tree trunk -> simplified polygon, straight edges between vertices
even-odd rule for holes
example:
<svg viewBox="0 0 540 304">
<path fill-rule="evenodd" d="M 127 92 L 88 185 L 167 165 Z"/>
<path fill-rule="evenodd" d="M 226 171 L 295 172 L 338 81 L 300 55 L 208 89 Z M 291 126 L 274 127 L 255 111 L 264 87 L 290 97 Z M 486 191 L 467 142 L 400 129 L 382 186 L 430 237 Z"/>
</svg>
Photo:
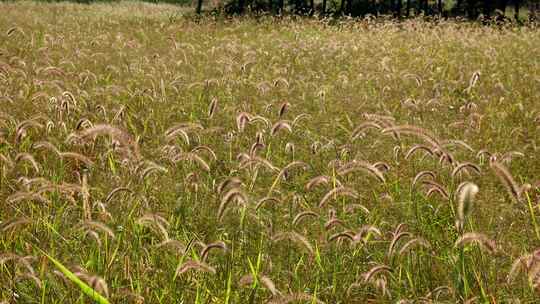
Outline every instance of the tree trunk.
<svg viewBox="0 0 540 304">
<path fill-rule="evenodd" d="M 314 0 L 310 0 L 310 11 L 309 13 L 311 17 L 314 13 L 315 9 Z"/>
<path fill-rule="evenodd" d="M 196 14 L 200 15 L 202 10 L 202 0 L 198 0 L 197 3 L 196 10 Z"/>
<path fill-rule="evenodd" d="M 463 0 L 457 0 L 456 6 L 455 7 L 455 11 L 458 16 L 461 13 L 462 3 Z"/>
<path fill-rule="evenodd" d="M 302 6 L 301 4 L 302 0 L 295 0 L 295 13 L 298 14 L 301 12 Z"/>
<path fill-rule="evenodd" d="M 411 0 L 407 0 L 406 3 L 406 14 L 405 12 L 406 17 L 409 17 L 410 15 L 410 8 Z"/>
<path fill-rule="evenodd" d="M 278 5 L 277 11 L 278 15 L 282 15 L 283 14 L 284 4 L 284 0 L 279 0 Z"/>
<path fill-rule="evenodd" d="M 443 13 L 443 9 L 442 0 L 438 0 L 438 11 L 439 15 L 442 15 Z"/>
<path fill-rule="evenodd" d="M 396 17 L 400 18 L 401 16 L 402 4 L 402 0 L 397 0 L 396 15 Z"/>
<path fill-rule="evenodd" d="M 238 12 L 239 14 L 243 14 L 244 12 L 245 0 L 239 0 L 238 5 Z M 198 0 L 200 1 L 202 0 Z"/>
<path fill-rule="evenodd" d="M 346 13 L 347 15 L 351 14 L 352 10 L 352 0 L 347 0 Z"/>
<path fill-rule="evenodd" d="M 324 15 L 325 15 L 326 12 L 327 0 L 323 0 L 322 5 L 322 10 L 321 14 Z M 284 0 L 280 0 L 282 1 Z"/>
<path fill-rule="evenodd" d="M 521 0 L 515 0 L 514 3 L 514 17 L 516 21 L 519 21 L 519 15 L 520 5 Z"/>
<path fill-rule="evenodd" d="M 529 8 L 528 6 L 529 14 L 529 21 L 533 22 L 538 20 L 540 9 L 540 3 L 537 3 L 529 2 Z"/>
<path fill-rule="evenodd" d="M 485 17 L 490 17 L 492 11 L 491 2 L 493 1 L 489 0 L 484 0 L 483 7 L 484 10 L 483 13 Z"/>
<path fill-rule="evenodd" d="M 498 9 L 502 11 L 504 16 L 504 13 L 506 13 L 506 9 L 508 4 L 508 0 L 501 0 Z"/>
<path fill-rule="evenodd" d="M 467 15 L 469 19 L 475 19 L 474 8 L 475 1 L 473 0 L 468 0 L 467 3 Z"/>
</svg>

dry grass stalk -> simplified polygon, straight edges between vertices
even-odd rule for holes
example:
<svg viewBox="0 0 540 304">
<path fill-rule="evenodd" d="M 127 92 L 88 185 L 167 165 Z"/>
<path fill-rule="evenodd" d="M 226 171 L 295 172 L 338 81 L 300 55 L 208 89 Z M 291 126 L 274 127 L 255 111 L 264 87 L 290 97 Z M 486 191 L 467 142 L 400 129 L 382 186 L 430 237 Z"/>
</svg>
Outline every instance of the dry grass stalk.
<svg viewBox="0 0 540 304">
<path fill-rule="evenodd" d="M 415 176 L 411 184 L 411 188 L 414 188 L 417 183 L 425 177 L 431 177 L 431 180 L 434 180 L 436 177 L 435 173 L 432 171 L 422 171 L 415 175 Z"/>
<path fill-rule="evenodd" d="M 45 141 L 38 141 L 40 142 L 36 142 L 31 146 L 35 149 L 42 149 L 47 150 L 50 152 L 52 152 L 59 157 L 61 156 L 61 152 L 56 146 L 49 142 Z"/>
<path fill-rule="evenodd" d="M 363 282 L 366 283 L 371 282 L 377 275 L 381 275 L 385 273 L 389 274 L 393 271 L 392 270 L 389 266 L 385 265 L 376 265 L 362 275 L 363 279 Z"/>
<path fill-rule="evenodd" d="M 51 204 L 51 201 L 46 197 L 41 194 L 28 192 L 16 192 L 6 198 L 6 202 L 9 204 L 13 204 L 22 201 L 30 201 L 43 203 L 49 205 Z"/>
<path fill-rule="evenodd" d="M 333 189 L 326 193 L 323 197 L 319 203 L 319 208 L 323 208 L 330 199 L 332 198 L 336 199 L 338 195 L 339 196 L 343 196 L 350 197 L 356 199 L 359 197 L 357 192 L 353 189 L 342 186 Z"/>
<path fill-rule="evenodd" d="M 521 202 L 523 200 L 522 193 L 522 189 L 517 183 L 506 167 L 500 163 L 496 161 L 491 161 L 490 166 L 496 175 L 503 184 L 512 198 L 517 202 Z"/>
<path fill-rule="evenodd" d="M 246 155 L 247 157 L 242 160 L 239 165 L 239 168 L 242 169 L 248 168 L 252 166 L 253 165 L 261 165 L 265 167 L 271 171 L 280 172 L 279 168 L 275 166 L 269 161 L 265 158 L 257 156 L 252 156 Z"/>
<path fill-rule="evenodd" d="M 475 243 L 479 245 L 482 249 L 486 249 L 489 253 L 494 253 L 496 250 L 496 246 L 495 241 L 494 241 L 490 239 L 484 234 L 473 232 L 469 232 L 471 233 L 466 233 L 456 240 L 454 247 L 459 247 L 469 243 Z"/>
<path fill-rule="evenodd" d="M 250 118 L 249 124 L 253 124 L 260 123 L 264 126 L 262 127 L 266 129 L 270 128 L 271 123 L 270 120 L 264 117 L 259 115 L 256 115 Z"/>
<path fill-rule="evenodd" d="M 305 211 L 298 213 L 294 218 L 291 225 L 296 226 L 297 226 L 300 221 L 304 218 L 308 217 L 312 217 L 316 218 L 320 216 L 316 213 L 312 211 Z"/>
<path fill-rule="evenodd" d="M 470 145 L 465 142 L 461 140 L 452 139 L 450 140 L 445 140 L 442 142 L 442 146 L 445 147 L 461 147 L 470 152 L 475 152 L 475 151 Z"/>
<path fill-rule="evenodd" d="M 296 232 L 281 232 L 283 233 L 278 233 L 272 237 L 272 241 L 277 242 L 283 240 L 289 240 L 295 242 L 295 243 L 300 245 L 307 250 L 310 255 L 314 255 L 314 250 L 312 246 L 307 239 L 303 236 Z"/>
<path fill-rule="evenodd" d="M 283 102 L 279 108 L 279 110 L 278 114 L 279 118 L 282 118 L 285 114 L 290 106 L 290 103 L 286 102 L 284 102 L 284 104 Z"/>
<path fill-rule="evenodd" d="M 347 213 L 351 214 L 356 212 L 356 210 L 360 210 L 367 215 L 368 215 L 371 213 L 369 209 L 363 205 L 361 204 L 355 203 L 351 203 L 353 204 L 347 204 L 345 207 L 344 211 Z"/>
<path fill-rule="evenodd" d="M 165 131 L 165 136 L 168 141 L 172 141 L 173 140 L 178 136 L 180 136 L 184 141 L 186 145 L 190 145 L 190 138 L 188 134 L 189 131 L 198 130 L 204 130 L 203 126 L 197 123 L 193 123 L 190 122 L 186 123 L 180 123 L 175 125 L 171 127 Z"/>
<path fill-rule="evenodd" d="M 278 174 L 279 175 L 275 178 L 278 179 L 281 177 L 286 177 L 293 168 L 297 167 L 303 170 L 306 170 L 310 168 L 310 167 L 307 163 L 300 161 L 293 161 L 285 166 Z"/>
<path fill-rule="evenodd" d="M 242 112 L 237 115 L 236 120 L 237 128 L 239 132 L 243 132 L 245 128 L 246 124 L 250 122 L 252 118 L 252 115 L 246 112 Z"/>
<path fill-rule="evenodd" d="M 110 191 L 110 193 L 106 196 L 105 201 L 106 204 L 108 204 L 116 194 L 122 192 L 126 192 L 133 193 L 133 191 L 126 187 L 118 187 Z"/>
<path fill-rule="evenodd" d="M 38 163 L 32 155 L 28 153 L 24 152 L 22 153 L 17 154 L 14 160 L 16 164 L 17 164 L 23 161 L 30 163 L 35 173 L 39 174 L 41 170 L 40 171 L 40 167 Z"/>
<path fill-rule="evenodd" d="M 161 248 L 162 247 L 175 249 L 178 252 L 182 254 L 185 254 L 187 249 L 187 247 L 181 242 L 177 240 L 173 239 L 164 239 L 163 241 L 155 245 L 157 248 Z"/>
<path fill-rule="evenodd" d="M 88 174 L 84 171 L 82 175 L 81 187 L 81 191 L 83 206 L 83 211 L 84 219 L 87 221 L 91 221 L 92 217 L 92 207 L 90 201 L 90 195 L 88 183 Z"/>
<path fill-rule="evenodd" d="M 216 154 L 210 147 L 203 145 L 199 145 L 191 150 L 191 153 L 196 153 L 200 151 L 203 151 L 208 153 L 215 162 L 218 159 Z"/>
<path fill-rule="evenodd" d="M 367 237 L 372 234 L 374 234 L 380 237 L 382 236 L 382 234 L 380 230 L 376 227 L 372 225 L 363 225 L 359 230 L 354 236 L 353 238 L 355 243 L 362 242 L 360 241 L 365 242 Z"/>
<path fill-rule="evenodd" d="M 128 151 L 132 152 L 133 156 L 137 159 L 140 159 L 140 151 L 138 143 L 126 132 L 114 126 L 106 124 L 99 124 L 92 127 L 79 132 L 77 135 L 83 139 L 94 138 L 98 136 L 108 135 L 114 140 L 119 142 L 123 146 L 130 149 Z"/>
<path fill-rule="evenodd" d="M 231 177 L 226 179 L 219 184 L 218 185 L 216 189 L 218 194 L 220 195 L 223 194 L 224 191 L 229 189 L 232 188 L 237 188 L 243 185 L 243 182 L 237 177 Z"/>
<path fill-rule="evenodd" d="M 412 234 L 408 232 L 404 231 L 399 231 L 401 232 L 394 233 L 391 241 L 388 248 L 387 252 L 387 256 L 390 257 L 393 255 L 396 245 L 399 241 L 400 240 L 405 237 L 409 237 L 413 235 Z"/>
<path fill-rule="evenodd" d="M 429 197 L 434 193 L 439 193 L 443 198 L 448 199 L 449 199 L 449 194 L 445 187 L 438 183 L 432 180 L 425 180 L 421 182 L 426 186 L 428 187 L 428 192 L 427 190 L 426 196 Z"/>
<path fill-rule="evenodd" d="M 324 225 L 325 230 L 328 231 L 335 227 L 336 226 L 341 226 L 346 228 L 345 222 L 341 220 L 334 216 L 332 218 L 327 221 Z"/>
<path fill-rule="evenodd" d="M 261 208 L 262 206 L 268 202 L 272 202 L 275 204 L 283 204 L 283 201 L 275 197 L 265 197 L 261 199 L 256 203 L 255 210 L 257 210 Z"/>
<path fill-rule="evenodd" d="M 213 249 L 220 249 L 223 251 L 227 251 L 227 247 L 225 243 L 222 241 L 216 241 L 218 242 L 211 243 L 205 246 L 201 251 L 199 255 L 201 260 L 201 261 L 205 262 L 208 256 L 209 252 Z"/>
<path fill-rule="evenodd" d="M 210 119 L 213 118 L 214 115 L 217 109 L 218 105 L 218 99 L 215 97 L 213 97 L 209 106 L 208 111 L 208 116 Z"/>
<path fill-rule="evenodd" d="M 339 241 L 343 239 L 346 239 L 350 241 L 350 242 L 354 242 L 354 234 L 353 236 L 352 232 L 346 231 L 345 232 L 341 232 L 337 233 L 334 234 L 329 237 L 328 242 Z"/>
<path fill-rule="evenodd" d="M 432 247 L 431 246 L 425 239 L 421 238 L 415 238 L 406 242 L 401 248 L 399 252 L 399 255 L 402 255 L 409 251 L 414 247 L 420 246 L 428 249 Z"/>
<path fill-rule="evenodd" d="M 148 213 L 139 218 L 136 222 L 140 225 L 143 226 L 148 227 L 155 232 L 156 232 L 161 235 L 163 240 L 170 240 L 169 235 L 166 229 L 169 225 L 168 221 L 159 215 L 155 214 Z"/>
<path fill-rule="evenodd" d="M 248 200 L 246 196 L 241 189 L 237 188 L 232 188 L 222 196 L 221 202 L 219 207 L 218 210 L 218 217 L 221 221 L 223 217 L 227 208 L 230 204 L 232 202 L 240 203 L 241 204 L 246 205 Z"/>
<path fill-rule="evenodd" d="M 479 174 L 481 173 L 481 169 L 476 165 L 472 163 L 468 162 L 466 162 L 456 166 L 452 172 L 452 177 L 455 178 L 456 178 L 456 176 L 460 174 L 461 171 L 465 170 L 465 172 L 469 172 L 467 170 L 467 168 L 473 169 L 477 174 Z"/>
<path fill-rule="evenodd" d="M 103 223 L 98 221 L 86 220 L 81 223 L 81 228 L 91 230 L 93 231 L 98 230 L 109 236 L 112 240 L 116 238 L 115 234 L 112 229 L 107 226 L 107 225 Z"/>
<path fill-rule="evenodd" d="M 284 130 L 289 131 L 287 132 L 292 133 L 292 126 L 286 121 L 277 121 L 272 127 L 270 132 L 271 136 L 275 136 L 279 131 Z"/>
<path fill-rule="evenodd" d="M 355 128 L 351 133 L 350 139 L 353 141 L 359 138 L 364 136 L 364 130 L 370 129 L 374 129 L 381 130 L 382 128 L 380 125 L 375 122 L 371 121 L 367 121 L 362 123 Z"/>
<path fill-rule="evenodd" d="M 141 170 L 139 175 L 142 180 L 144 180 L 149 176 L 153 174 L 162 173 L 166 174 L 170 171 L 166 168 L 155 163 L 154 162 L 148 161 L 149 162 L 144 162 L 146 163 L 146 167 L 145 168 Z"/>
<path fill-rule="evenodd" d="M 459 192 L 457 193 L 458 199 L 458 204 L 456 225 L 459 231 L 463 231 L 463 228 L 465 224 L 466 220 L 470 213 L 472 209 L 472 205 L 475 197 L 479 190 L 478 186 L 473 183 L 468 182 L 459 188 Z"/>
<path fill-rule="evenodd" d="M 385 162 L 379 161 L 381 162 L 377 162 L 373 163 L 373 167 L 377 168 L 380 172 L 386 172 L 390 171 L 391 168 L 390 165 Z"/>
<path fill-rule="evenodd" d="M 245 286 L 252 285 L 255 281 L 256 279 L 269 291 L 270 291 L 273 296 L 276 296 L 281 294 L 277 288 L 276 287 L 273 281 L 268 277 L 264 275 L 259 275 L 258 278 L 254 278 L 255 277 L 251 274 L 247 274 L 247 275 L 242 276 L 238 284 L 241 286 Z"/>
<path fill-rule="evenodd" d="M 383 175 L 381 171 L 376 167 L 366 162 L 354 160 L 346 164 L 345 164 L 338 169 L 338 175 L 342 176 L 354 172 L 359 171 L 363 171 L 368 173 L 378 179 L 381 183 L 386 183 L 386 180 Z"/>
<path fill-rule="evenodd" d="M 320 185 L 328 185 L 331 180 L 332 180 L 329 176 L 323 175 L 322 176 L 318 176 L 311 179 L 306 183 L 305 188 L 307 191 L 311 191 L 314 188 Z M 339 183 L 339 186 L 341 186 L 341 183 Z"/>
<path fill-rule="evenodd" d="M 303 114 L 300 114 L 294 118 L 291 124 L 291 127 L 296 127 L 302 119 L 303 120 L 311 118 L 311 115 L 305 113 L 301 113 Z"/>
<path fill-rule="evenodd" d="M 266 303 L 269 304 L 285 304 L 301 302 L 310 301 L 310 303 L 319 304 L 326 304 L 322 301 L 316 298 L 316 296 L 301 292 L 297 292 L 299 293 L 292 293 L 281 296 L 276 299 L 273 299 Z"/>
<path fill-rule="evenodd" d="M 528 279 L 529 285 L 536 289 L 540 288 L 540 250 L 536 249 L 533 253 L 523 255 L 516 259 L 513 263 L 507 277 L 507 284 L 512 283 L 519 272 L 522 271 L 526 274 Z"/>
<path fill-rule="evenodd" d="M 442 151 L 441 142 L 434 134 L 427 130 L 416 126 L 406 125 L 402 125 L 400 126 L 396 126 L 383 129 L 382 132 L 384 134 L 395 132 L 402 134 L 414 135 L 422 139 L 428 143 L 433 147 L 437 148 L 437 149 Z"/>
<path fill-rule="evenodd" d="M 15 230 L 20 226 L 23 226 L 31 224 L 32 222 L 29 218 L 23 217 L 19 217 L 17 218 L 13 218 L 9 220 L 6 221 L 0 225 L 0 231 L 7 233 L 8 231 Z"/>
<path fill-rule="evenodd" d="M 216 272 L 215 268 L 203 262 L 199 261 L 192 260 L 188 260 L 178 266 L 175 272 L 175 276 L 177 276 L 192 270 L 199 272 L 206 272 L 214 274 L 216 274 Z"/>
<path fill-rule="evenodd" d="M 41 117 L 35 117 L 37 118 L 33 118 L 22 121 L 21 122 L 17 124 L 16 128 L 15 137 L 15 143 L 19 143 L 26 135 L 27 134 L 27 130 L 32 128 L 35 129 L 42 129 L 43 125 L 35 121 Z"/>
<path fill-rule="evenodd" d="M 188 161 L 196 163 L 201 169 L 207 172 L 211 171 L 210 167 L 206 161 L 201 157 L 198 154 L 190 152 L 186 152 L 188 153 L 181 153 L 174 158 L 173 161 L 175 163 L 182 161 Z"/>
</svg>

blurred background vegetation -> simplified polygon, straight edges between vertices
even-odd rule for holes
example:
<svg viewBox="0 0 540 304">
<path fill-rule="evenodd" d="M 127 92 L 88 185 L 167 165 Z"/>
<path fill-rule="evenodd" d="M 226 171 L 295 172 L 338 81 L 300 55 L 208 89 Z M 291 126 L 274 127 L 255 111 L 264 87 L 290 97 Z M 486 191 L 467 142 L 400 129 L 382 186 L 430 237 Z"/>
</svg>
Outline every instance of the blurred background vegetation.
<svg viewBox="0 0 540 304">
<path fill-rule="evenodd" d="M 158 0 L 140 0 L 149 3 L 166 3 L 184 6 L 192 6 L 196 13 L 208 12 L 233 14 L 256 13 L 311 15 L 330 16 L 351 16 L 355 17 L 368 16 L 389 15 L 397 18 L 420 16 L 464 17 L 470 19 L 494 20 L 513 19 L 521 21 L 537 21 L 540 10 L 540 0 L 287 0 Z M 69 0 L 69 2 L 83 3 L 104 2 L 119 2 L 119 0 Z M 36 0 L 40 2 L 62 2 L 66 0 Z"/>
</svg>

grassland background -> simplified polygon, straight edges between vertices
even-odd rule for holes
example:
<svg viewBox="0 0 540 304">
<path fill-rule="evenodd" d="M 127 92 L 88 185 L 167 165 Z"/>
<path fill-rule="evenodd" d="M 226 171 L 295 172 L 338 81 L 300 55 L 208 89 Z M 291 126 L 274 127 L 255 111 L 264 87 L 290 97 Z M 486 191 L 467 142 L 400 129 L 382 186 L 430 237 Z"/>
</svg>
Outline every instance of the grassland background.
<svg viewBox="0 0 540 304">
<path fill-rule="evenodd" d="M 132 2 L 84 5 L 21 2 L 0 4 L 0 156 L 0 300 L 9 303 L 91 303 L 76 286 L 64 278 L 37 248 L 55 257 L 113 303 L 253 303 L 298 301 L 336 303 L 395 303 L 399 301 L 456 302 L 472 299 L 479 303 L 536 302 L 537 258 L 529 255 L 539 247 L 538 218 L 540 160 L 538 156 L 540 113 L 540 31 L 510 24 L 494 27 L 448 21 L 430 23 L 417 19 L 400 22 L 379 20 L 351 21 L 284 18 L 195 19 L 182 17 L 183 8 Z M 428 130 L 444 142 L 457 163 L 451 164 L 418 152 L 406 159 L 405 153 L 415 144 L 428 145 L 422 137 L 402 134 L 399 141 L 377 129 L 360 130 L 363 135 L 353 139 L 354 130 L 365 121 L 386 127 L 412 125 Z M 483 234 L 497 245 L 492 252 L 471 242 L 457 247 L 455 188 L 465 180 L 480 187 L 464 230 Z M 532 186 L 517 203 L 483 151 L 487 151 L 506 167 L 519 185 L 527 183 Z M 354 159 L 389 165 L 382 182 L 368 173 L 338 174 L 340 166 Z M 434 180 L 449 196 L 437 194 L 430 183 L 411 185 L 415 176 L 426 169 L 434 172 Z M 480 170 L 451 174 L 458 163 L 474 162 Z M 326 176 L 328 183 L 307 191 L 305 184 L 316 176 Z M 117 128 L 85 137 L 85 131 L 102 124 Z M 381 231 L 349 240 L 368 225 Z M 508 278 L 513 262 L 520 257 L 529 263 L 517 264 L 514 278 Z M 234 176 L 242 183 L 232 182 L 220 193 L 218 185 Z M 327 195 L 341 183 L 349 192 Z M 227 250 L 215 249 L 203 255 L 205 246 L 212 243 Z M 317 215 L 294 221 L 298 214 L 308 211 Z M 366 279 L 366 274 L 381 264 L 386 267 Z M 420 246 L 400 250 L 414 238 Z M 217 211 L 228 202 L 221 220 Z"/>
</svg>

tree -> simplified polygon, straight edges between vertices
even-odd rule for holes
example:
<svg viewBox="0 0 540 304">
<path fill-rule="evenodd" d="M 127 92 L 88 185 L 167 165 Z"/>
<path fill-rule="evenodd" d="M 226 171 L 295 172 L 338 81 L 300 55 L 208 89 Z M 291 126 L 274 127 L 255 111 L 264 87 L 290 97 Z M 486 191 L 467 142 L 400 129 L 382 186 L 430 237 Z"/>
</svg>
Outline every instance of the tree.
<svg viewBox="0 0 540 304">
<path fill-rule="evenodd" d="M 283 14 L 284 6 L 284 0 L 278 0 L 278 5 L 277 12 L 279 15 Z"/>
<path fill-rule="evenodd" d="M 352 13 L 352 0 L 347 0 L 346 13 L 348 15 Z"/>
<path fill-rule="evenodd" d="M 503 12 L 503 15 L 506 11 L 506 8 L 508 4 L 508 0 L 499 0 L 498 2 L 497 9 L 498 9 Z"/>
<path fill-rule="evenodd" d="M 456 15 L 458 15 L 462 12 L 461 11 L 463 0 L 457 0 L 457 2 L 453 10 L 454 10 Z"/>
<path fill-rule="evenodd" d="M 410 15 L 410 10 L 411 0 L 406 0 L 406 14 L 405 12 L 406 17 L 409 17 Z"/>
<path fill-rule="evenodd" d="M 489 17 L 491 15 L 492 11 L 492 0 L 484 0 L 483 9 L 483 14 L 487 17 Z"/>
<path fill-rule="evenodd" d="M 202 0 L 198 0 L 196 10 L 196 14 L 199 14 L 200 16 L 202 9 Z"/>
<path fill-rule="evenodd" d="M 467 3 L 467 16 L 471 19 L 475 19 L 476 17 L 476 0 L 468 0 Z"/>
</svg>

